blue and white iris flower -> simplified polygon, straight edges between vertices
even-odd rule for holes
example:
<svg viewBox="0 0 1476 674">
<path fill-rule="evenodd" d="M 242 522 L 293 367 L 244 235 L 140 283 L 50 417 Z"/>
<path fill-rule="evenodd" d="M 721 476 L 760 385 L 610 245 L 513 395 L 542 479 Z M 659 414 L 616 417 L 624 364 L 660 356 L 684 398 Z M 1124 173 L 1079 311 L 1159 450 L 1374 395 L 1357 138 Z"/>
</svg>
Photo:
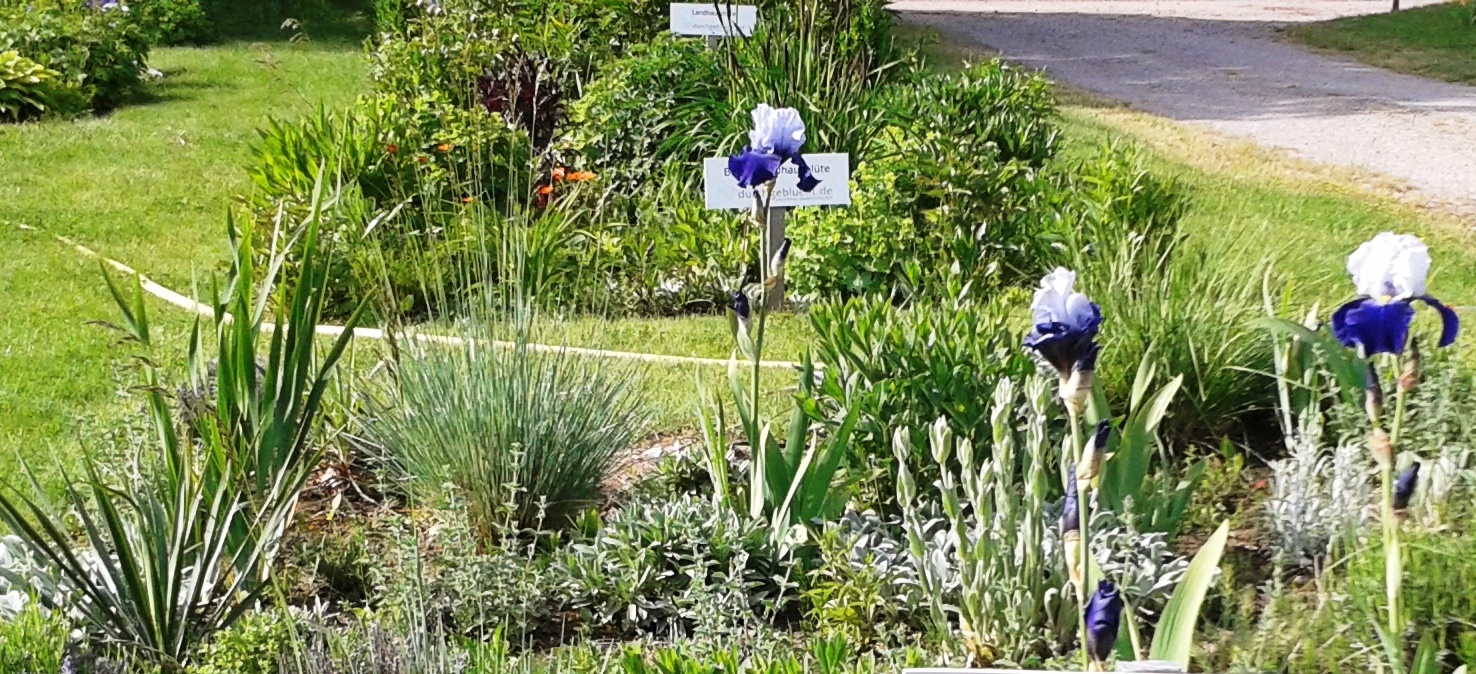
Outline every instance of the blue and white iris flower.
<svg viewBox="0 0 1476 674">
<path fill-rule="evenodd" d="M 1100 348 L 1095 340 L 1102 321 L 1100 308 L 1085 295 L 1074 291 L 1076 273 L 1064 268 L 1057 268 L 1043 278 L 1032 303 L 1033 328 L 1024 338 L 1024 346 L 1037 354 L 1056 370 L 1062 384 L 1061 398 L 1070 400 L 1090 390 L 1092 377 Z"/>
<path fill-rule="evenodd" d="M 790 108 L 775 109 L 766 104 L 760 104 L 752 112 L 754 127 L 750 132 L 750 143 L 743 152 L 729 158 L 729 169 L 741 188 L 752 188 L 772 182 L 778 175 L 782 165 L 787 162 L 793 163 L 799 171 L 798 189 L 809 193 L 821 182 L 813 176 L 808 164 L 800 152 L 806 138 L 806 127 L 797 110 Z"/>
<path fill-rule="evenodd" d="M 1427 246 L 1416 237 L 1385 232 L 1362 244 L 1348 259 L 1347 268 L 1357 289 L 1358 297 L 1337 309 L 1331 318 L 1334 335 L 1346 346 L 1358 349 L 1361 356 L 1368 357 L 1381 353 L 1400 354 L 1405 350 L 1415 312 L 1414 301 L 1418 300 L 1437 310 L 1441 317 L 1443 325 L 1438 345 L 1444 347 L 1453 343 L 1459 331 L 1459 319 L 1451 308 L 1426 293 L 1426 279 L 1431 262 Z"/>
</svg>

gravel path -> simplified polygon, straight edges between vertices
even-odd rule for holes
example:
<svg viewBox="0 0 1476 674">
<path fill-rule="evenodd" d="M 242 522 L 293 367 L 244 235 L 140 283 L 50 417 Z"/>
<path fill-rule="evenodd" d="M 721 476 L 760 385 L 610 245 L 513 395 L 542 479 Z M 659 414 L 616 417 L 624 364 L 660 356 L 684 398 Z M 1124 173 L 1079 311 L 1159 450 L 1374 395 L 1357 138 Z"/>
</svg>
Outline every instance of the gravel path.
<svg viewBox="0 0 1476 674">
<path fill-rule="evenodd" d="M 1402 75 L 1337 58 L 1313 54 L 1274 38 L 1275 25 L 1387 10 L 1386 0 L 1287 0 L 1281 3 L 1247 0 L 903 0 L 892 5 L 908 19 L 998 50 L 1011 60 L 1045 69 L 1052 78 L 1122 102 L 1144 111 L 1287 149 L 1310 160 L 1369 169 L 1407 183 L 1434 201 L 1476 211 L 1476 88 Z M 1430 0 L 1405 0 L 1405 7 L 1430 4 Z"/>
</svg>

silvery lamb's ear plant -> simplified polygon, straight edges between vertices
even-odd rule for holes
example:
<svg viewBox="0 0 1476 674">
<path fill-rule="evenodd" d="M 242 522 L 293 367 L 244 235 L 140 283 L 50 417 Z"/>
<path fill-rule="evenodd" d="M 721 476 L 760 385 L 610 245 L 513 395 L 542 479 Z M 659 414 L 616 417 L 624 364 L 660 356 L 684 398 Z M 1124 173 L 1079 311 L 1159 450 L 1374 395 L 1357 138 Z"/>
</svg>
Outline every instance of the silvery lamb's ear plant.
<svg viewBox="0 0 1476 674">
<path fill-rule="evenodd" d="M 1051 460 L 1046 432 L 1049 397 L 1044 379 L 1032 378 L 1021 387 L 1011 380 L 1002 380 L 996 389 L 991 416 L 992 435 L 988 452 L 977 452 L 969 439 L 956 439 L 944 419 L 930 428 L 929 447 L 940 469 L 939 496 L 947 520 L 950 550 L 930 554 L 923 502 L 906 460 L 899 460 L 898 497 L 911 550 L 927 597 L 935 630 L 949 631 L 949 611 L 956 611 L 972 664 L 979 666 L 1002 660 L 1019 663 L 1058 651 L 1076 624 L 1072 603 L 1061 595 L 1065 568 L 1061 558 L 1046 556 L 1046 504 Z M 955 558 L 960 589 L 956 608 L 947 606 L 943 599 L 954 572 L 947 558 Z M 907 429 L 897 430 L 893 450 L 904 457 L 913 447 Z M 960 471 L 953 469 L 955 455 Z"/>
<path fill-rule="evenodd" d="M 211 402 L 184 424 L 177 421 L 157 367 L 142 357 L 145 404 L 152 425 L 155 455 L 128 468 L 122 480 L 109 477 L 90 457 L 86 462 L 84 479 L 67 484 L 64 504 L 49 504 L 33 478 L 34 497 L 13 488 L 0 491 L 0 517 L 47 572 L 29 577 L 55 580 L 28 583 L 48 603 L 66 608 L 104 643 L 130 649 L 173 670 L 186 665 L 194 648 L 212 633 L 230 625 L 267 590 L 279 542 L 320 453 L 310 443 L 327 383 L 351 336 L 354 322 L 322 360 L 316 357 L 315 333 L 326 289 L 329 259 L 317 246 L 317 217 L 307 221 L 298 250 L 304 261 L 302 273 L 286 286 L 275 285 L 285 250 L 276 251 L 259 288 L 253 271 L 251 229 L 231 233 L 234 257 L 224 296 L 215 303 L 215 325 L 220 345 Z M 129 295 L 107 276 L 130 339 L 147 348 L 151 339 L 140 281 L 136 277 Z M 257 363 L 268 303 L 274 299 L 278 313 L 264 368 Z M 204 372 L 197 320 L 189 353 L 193 372 Z M 79 519 L 87 549 L 80 551 L 64 520 L 70 513 Z"/>
</svg>

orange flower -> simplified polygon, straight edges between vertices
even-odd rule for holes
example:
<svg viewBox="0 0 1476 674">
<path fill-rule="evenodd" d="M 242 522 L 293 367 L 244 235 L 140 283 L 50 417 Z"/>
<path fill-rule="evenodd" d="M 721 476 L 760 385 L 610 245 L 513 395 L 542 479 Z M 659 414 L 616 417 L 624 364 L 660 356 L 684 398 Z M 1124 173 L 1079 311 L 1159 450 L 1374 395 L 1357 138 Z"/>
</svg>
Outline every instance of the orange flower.
<svg viewBox="0 0 1476 674">
<path fill-rule="evenodd" d="M 427 162 L 428 158 L 423 155 L 417 156 L 417 158 L 418 162 L 423 164 Z"/>
<path fill-rule="evenodd" d="M 396 154 L 399 149 L 397 145 L 393 144 L 388 144 L 385 149 L 387 153 L 392 154 Z"/>
<path fill-rule="evenodd" d="M 587 171 L 580 171 L 574 173 L 569 176 L 569 180 L 576 182 L 582 182 L 594 180 L 596 176 L 593 172 Z"/>
<path fill-rule="evenodd" d="M 474 201 L 474 197 L 470 195 L 466 195 L 468 196 L 463 197 L 462 202 L 465 204 L 469 204 Z"/>
<path fill-rule="evenodd" d="M 563 181 L 566 177 L 566 172 L 565 168 L 561 167 L 557 167 L 552 170 L 551 174 L 554 181 Z"/>
<path fill-rule="evenodd" d="M 543 185 L 538 188 L 538 194 L 546 196 L 552 193 L 553 189 L 551 185 Z"/>
<path fill-rule="evenodd" d="M 436 149 L 440 152 L 445 153 L 450 151 L 452 147 L 449 143 L 442 143 L 438 145 L 437 144 Z"/>
</svg>

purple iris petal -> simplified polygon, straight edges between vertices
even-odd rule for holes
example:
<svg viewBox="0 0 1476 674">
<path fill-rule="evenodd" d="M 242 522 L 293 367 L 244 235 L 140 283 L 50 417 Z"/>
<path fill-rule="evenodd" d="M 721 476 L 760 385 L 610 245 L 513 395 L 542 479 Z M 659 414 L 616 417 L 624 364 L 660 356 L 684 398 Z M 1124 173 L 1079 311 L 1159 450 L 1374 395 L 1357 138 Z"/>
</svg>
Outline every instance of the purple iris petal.
<svg viewBox="0 0 1476 674">
<path fill-rule="evenodd" d="M 1060 322 L 1040 323 L 1024 338 L 1024 346 L 1035 351 L 1064 377 L 1075 371 L 1094 371 L 1099 347 L 1094 340 L 1101 322 L 1100 311 L 1093 303 L 1093 317 L 1081 326 L 1076 328 Z"/>
<path fill-rule="evenodd" d="M 1442 321 L 1442 331 L 1438 346 L 1442 348 L 1448 346 L 1453 343 L 1459 333 L 1460 319 L 1451 307 L 1430 296 L 1426 295 L 1417 298 L 1436 310 L 1440 314 Z"/>
<path fill-rule="evenodd" d="M 732 298 L 731 308 L 740 319 L 748 319 L 751 313 L 751 309 L 747 295 L 740 290 L 733 293 Z"/>
<path fill-rule="evenodd" d="M 778 156 L 756 151 L 750 148 L 746 148 L 743 153 L 729 157 L 728 165 L 730 173 L 737 179 L 740 188 L 751 188 L 770 182 L 776 177 L 782 161 Z"/>
<path fill-rule="evenodd" d="M 1059 526 L 1061 534 L 1080 530 L 1079 508 L 1078 493 L 1074 476 L 1076 471 L 1075 465 L 1068 466 L 1065 497 L 1063 501 L 1063 507 L 1059 522 Z"/>
<path fill-rule="evenodd" d="M 1407 508 L 1418 482 L 1418 473 L 1421 466 L 1420 462 L 1415 462 L 1398 477 L 1393 488 L 1393 508 L 1399 510 Z"/>
<path fill-rule="evenodd" d="M 1085 618 L 1087 629 L 1087 651 L 1094 662 L 1104 662 L 1109 659 L 1119 632 L 1120 619 L 1123 608 L 1123 601 L 1111 581 L 1099 581 L 1098 589 L 1088 601 L 1085 610 Z"/>
<path fill-rule="evenodd" d="M 812 191 L 821 181 L 814 177 L 808 164 L 802 155 L 796 152 L 788 157 L 796 166 L 798 170 L 799 178 L 797 186 L 801 191 L 808 193 Z"/>
<path fill-rule="evenodd" d="M 1332 325 L 1335 337 L 1345 346 L 1357 348 L 1365 358 L 1380 353 L 1399 354 L 1404 350 L 1415 311 L 1407 299 L 1383 302 L 1369 298 L 1359 298 L 1340 307 L 1332 315 Z"/>
</svg>

